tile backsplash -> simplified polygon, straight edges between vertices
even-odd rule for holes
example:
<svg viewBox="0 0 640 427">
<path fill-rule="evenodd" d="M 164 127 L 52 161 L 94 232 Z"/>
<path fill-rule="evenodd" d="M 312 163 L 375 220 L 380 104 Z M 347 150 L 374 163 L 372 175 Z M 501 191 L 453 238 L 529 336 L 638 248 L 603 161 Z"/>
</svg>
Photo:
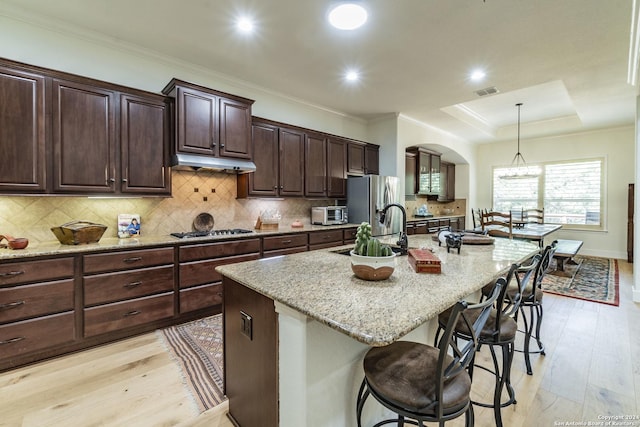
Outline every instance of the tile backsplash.
<svg viewBox="0 0 640 427">
<path fill-rule="evenodd" d="M 117 237 L 117 217 L 119 213 L 140 214 L 143 234 L 164 235 L 178 231 L 190 231 L 192 222 L 198 213 L 207 212 L 213 215 L 216 228 L 253 228 L 261 210 L 276 209 L 282 214 L 281 228 L 289 228 L 291 222 L 299 220 L 306 224 L 310 224 L 310 210 L 312 206 L 325 206 L 334 204 L 335 200 L 279 199 L 237 199 L 236 176 L 224 173 L 172 171 L 172 197 L 166 198 L 145 197 L 141 198 L 94 198 L 74 196 L 0 196 L 0 234 L 6 234 L 16 237 L 25 237 L 34 242 L 44 242 L 57 240 L 49 228 L 76 220 L 85 220 L 109 226 L 104 237 Z"/>
</svg>

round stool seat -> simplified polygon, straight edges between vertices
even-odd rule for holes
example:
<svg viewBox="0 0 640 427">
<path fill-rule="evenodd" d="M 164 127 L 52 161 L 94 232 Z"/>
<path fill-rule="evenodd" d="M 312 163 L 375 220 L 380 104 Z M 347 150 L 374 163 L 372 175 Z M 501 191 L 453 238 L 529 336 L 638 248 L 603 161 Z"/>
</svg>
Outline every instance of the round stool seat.
<svg viewBox="0 0 640 427">
<path fill-rule="evenodd" d="M 427 415 L 436 412 L 436 385 L 439 380 L 437 367 L 440 349 L 419 343 L 403 341 L 397 341 L 387 346 L 381 347 L 375 347 L 369 350 L 364 359 L 364 372 L 367 383 L 376 393 L 383 396 L 393 404 L 411 411 Z M 467 372 L 463 370 L 456 376 L 445 381 L 443 393 L 443 414 L 453 413 L 460 410 L 469 404 L 469 396 L 471 385 L 471 381 Z M 448 355 L 445 366 L 454 360 Z"/>
<path fill-rule="evenodd" d="M 494 342 L 499 336 L 500 342 L 514 341 L 517 330 L 517 322 L 511 317 L 505 316 L 501 316 L 500 321 L 500 328 L 496 335 L 496 323 L 497 311 L 492 309 L 486 322 L 479 335 L 480 342 L 487 343 Z M 469 330 L 467 324 L 460 318 L 456 325 L 456 332 L 465 335 L 469 335 Z M 439 315 L 439 321 L 440 325 L 447 325 L 451 312 L 451 308 L 446 310 Z M 475 322 L 480 312 L 476 310 L 469 310 L 467 317 L 471 323 Z"/>
</svg>

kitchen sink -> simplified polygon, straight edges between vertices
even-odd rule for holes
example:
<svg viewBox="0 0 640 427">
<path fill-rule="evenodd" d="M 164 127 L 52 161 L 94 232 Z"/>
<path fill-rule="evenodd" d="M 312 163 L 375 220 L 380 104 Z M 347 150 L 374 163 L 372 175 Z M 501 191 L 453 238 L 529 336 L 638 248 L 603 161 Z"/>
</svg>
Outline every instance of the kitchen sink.
<svg viewBox="0 0 640 427">
<path fill-rule="evenodd" d="M 349 256 L 352 249 L 353 248 L 348 248 L 350 249 L 346 249 L 335 251 L 332 252 L 339 254 Z M 407 254 L 402 254 L 402 251 L 400 247 L 395 246 L 391 246 L 392 251 L 400 256 L 405 255 Z"/>
</svg>

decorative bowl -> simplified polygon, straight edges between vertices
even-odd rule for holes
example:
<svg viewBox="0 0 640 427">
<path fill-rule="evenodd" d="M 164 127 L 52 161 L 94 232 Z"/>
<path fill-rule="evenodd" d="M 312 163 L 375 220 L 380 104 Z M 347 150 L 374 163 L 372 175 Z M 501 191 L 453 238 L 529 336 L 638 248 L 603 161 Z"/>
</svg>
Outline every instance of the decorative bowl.
<svg viewBox="0 0 640 427">
<path fill-rule="evenodd" d="M 364 256 L 356 254 L 353 250 L 350 253 L 352 271 L 357 277 L 364 280 L 375 281 L 388 279 L 392 274 L 396 265 L 396 253 L 390 256 L 378 257 Z"/>
<path fill-rule="evenodd" d="M 61 244 L 73 245 L 94 243 L 98 242 L 107 228 L 107 226 L 105 225 L 80 220 L 67 223 L 57 227 L 52 227 L 51 230 L 59 241 Z"/>
</svg>

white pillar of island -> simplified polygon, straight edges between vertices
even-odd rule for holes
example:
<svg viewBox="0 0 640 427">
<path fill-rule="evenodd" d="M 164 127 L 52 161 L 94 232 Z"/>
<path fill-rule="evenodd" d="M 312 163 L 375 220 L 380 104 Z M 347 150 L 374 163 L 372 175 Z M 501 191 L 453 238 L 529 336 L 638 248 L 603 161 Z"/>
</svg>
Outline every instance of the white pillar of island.
<svg viewBox="0 0 640 427">
<path fill-rule="evenodd" d="M 278 314 L 279 352 L 279 405 L 280 427 L 340 427 L 356 425 L 356 398 L 363 376 L 362 364 L 364 356 L 370 347 L 320 323 L 283 304 L 275 302 L 275 309 Z M 437 326 L 437 319 L 433 319 L 418 327 L 401 339 L 432 344 Z M 372 398 L 365 405 L 363 416 L 363 425 L 372 425 L 377 421 L 394 416 Z"/>
</svg>

